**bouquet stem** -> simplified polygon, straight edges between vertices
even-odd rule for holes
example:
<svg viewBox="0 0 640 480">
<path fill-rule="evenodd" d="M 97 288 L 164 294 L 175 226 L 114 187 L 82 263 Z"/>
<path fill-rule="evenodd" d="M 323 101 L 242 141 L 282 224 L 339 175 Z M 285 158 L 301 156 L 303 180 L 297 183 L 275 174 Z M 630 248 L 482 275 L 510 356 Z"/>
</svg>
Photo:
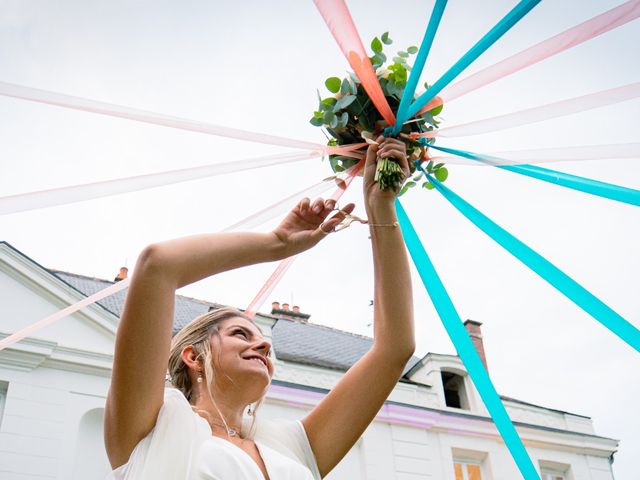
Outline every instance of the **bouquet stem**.
<svg viewBox="0 0 640 480">
<path fill-rule="evenodd" d="M 378 158 L 374 180 L 374 181 L 379 183 L 379 187 L 382 191 L 391 190 L 398 191 L 401 187 L 405 177 L 404 173 L 400 166 L 395 162 L 387 158 Z"/>
</svg>

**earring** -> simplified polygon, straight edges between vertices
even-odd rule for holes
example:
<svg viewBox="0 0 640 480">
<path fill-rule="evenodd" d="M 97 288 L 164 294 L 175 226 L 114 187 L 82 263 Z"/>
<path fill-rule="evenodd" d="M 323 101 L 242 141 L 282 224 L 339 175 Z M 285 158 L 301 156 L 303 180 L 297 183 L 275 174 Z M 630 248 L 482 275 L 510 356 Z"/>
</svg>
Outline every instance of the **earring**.
<svg viewBox="0 0 640 480">
<path fill-rule="evenodd" d="M 252 406 L 250 403 L 248 406 L 248 410 L 247 412 L 248 416 L 253 416 L 254 412 L 254 410 L 252 410 Z"/>
<path fill-rule="evenodd" d="M 197 383 L 199 384 L 203 382 L 203 378 L 200 371 L 199 373 L 198 371 Z"/>
</svg>

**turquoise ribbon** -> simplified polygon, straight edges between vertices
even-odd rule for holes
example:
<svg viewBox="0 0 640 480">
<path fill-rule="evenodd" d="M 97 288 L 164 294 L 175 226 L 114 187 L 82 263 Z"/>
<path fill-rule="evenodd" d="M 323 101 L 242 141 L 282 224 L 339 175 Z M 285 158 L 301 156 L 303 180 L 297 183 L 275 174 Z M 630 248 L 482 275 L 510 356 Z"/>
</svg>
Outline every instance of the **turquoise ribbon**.
<svg viewBox="0 0 640 480">
<path fill-rule="evenodd" d="M 409 107 L 407 118 L 411 118 L 444 88 L 502 36 L 542 0 L 521 0 L 516 6 L 486 34 L 435 83 Z"/>
<path fill-rule="evenodd" d="M 402 127 L 403 123 L 409 119 L 407 112 L 412 100 L 426 61 L 445 8 L 447 4 L 447 0 L 437 0 L 433 8 L 431 16 L 421 45 L 402 96 L 397 113 L 396 122 L 393 129 L 393 136 L 397 135 Z"/>
<path fill-rule="evenodd" d="M 637 328 L 542 256 L 491 220 L 433 177 L 425 173 L 429 180 L 442 195 L 459 211 L 468 219 L 501 246 L 577 305 L 637 351 L 640 352 L 640 332 Z M 424 172 L 423 167 L 417 167 Z"/>
<path fill-rule="evenodd" d="M 425 287 L 444 326 L 494 422 L 521 473 L 525 480 L 539 480 L 540 478 L 533 464 L 486 371 L 446 290 L 426 252 L 413 226 L 400 202 L 396 199 L 396 208 L 405 243 Z"/>
<path fill-rule="evenodd" d="M 495 160 L 501 160 L 494 157 L 470 152 L 462 150 L 432 145 L 428 145 L 432 148 L 466 158 L 492 164 L 496 167 L 558 185 L 605 198 L 637 206 L 640 206 L 640 190 L 633 189 L 591 179 L 561 172 L 532 165 L 495 165 Z"/>
</svg>

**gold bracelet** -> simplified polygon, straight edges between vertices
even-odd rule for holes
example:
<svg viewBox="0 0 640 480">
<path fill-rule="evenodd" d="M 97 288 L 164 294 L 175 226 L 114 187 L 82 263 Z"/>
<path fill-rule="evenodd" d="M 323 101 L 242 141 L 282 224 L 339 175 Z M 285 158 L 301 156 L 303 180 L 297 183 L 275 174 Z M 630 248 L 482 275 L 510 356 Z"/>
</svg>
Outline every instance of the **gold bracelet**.
<svg viewBox="0 0 640 480">
<path fill-rule="evenodd" d="M 370 223 L 367 221 L 366 223 L 371 227 L 388 227 L 395 228 L 399 227 L 399 223 L 398 222 L 394 222 L 390 224 L 374 224 Z"/>
</svg>

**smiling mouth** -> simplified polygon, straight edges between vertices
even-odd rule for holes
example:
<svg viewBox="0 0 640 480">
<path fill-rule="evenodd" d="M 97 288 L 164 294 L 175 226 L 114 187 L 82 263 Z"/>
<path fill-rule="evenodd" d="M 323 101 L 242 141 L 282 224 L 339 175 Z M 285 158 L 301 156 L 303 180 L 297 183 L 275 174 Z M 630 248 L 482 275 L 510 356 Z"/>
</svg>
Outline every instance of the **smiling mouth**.
<svg viewBox="0 0 640 480">
<path fill-rule="evenodd" d="M 263 358 L 255 356 L 251 357 L 246 358 L 246 360 L 251 360 L 256 361 L 262 364 L 268 371 L 268 366 L 266 360 L 263 359 Z"/>
</svg>

